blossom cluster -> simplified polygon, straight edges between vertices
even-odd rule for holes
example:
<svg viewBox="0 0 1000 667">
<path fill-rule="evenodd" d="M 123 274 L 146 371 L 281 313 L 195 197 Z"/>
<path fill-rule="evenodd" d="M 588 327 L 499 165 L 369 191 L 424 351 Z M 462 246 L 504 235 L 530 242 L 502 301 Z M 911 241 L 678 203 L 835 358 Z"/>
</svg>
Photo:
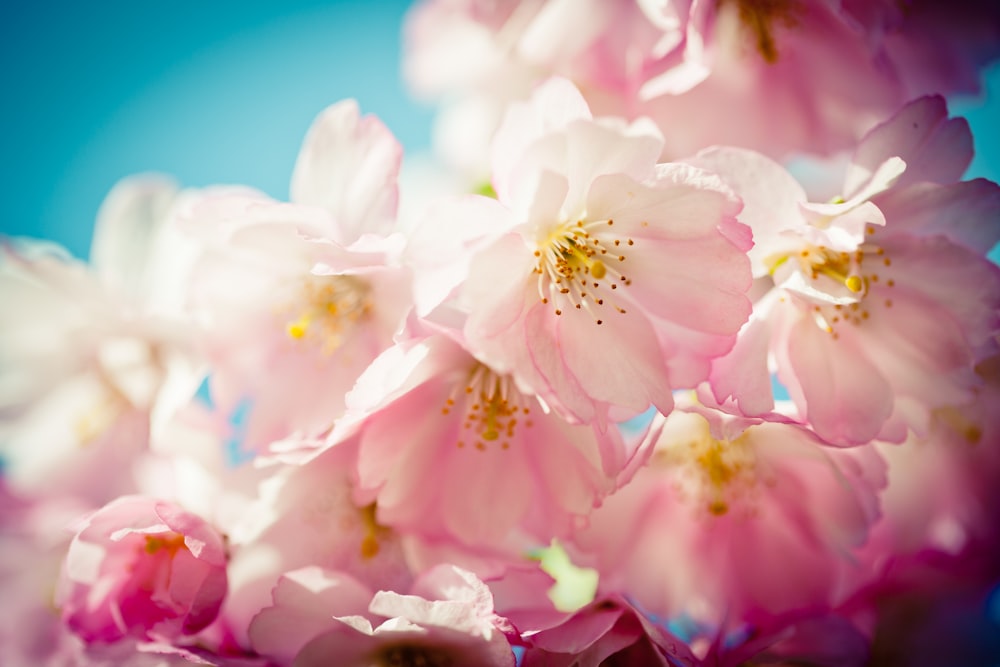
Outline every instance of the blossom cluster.
<svg viewBox="0 0 1000 667">
<path fill-rule="evenodd" d="M 0 665 L 459 666 L 995 664 L 997 621 L 985 610 L 1000 571 L 1000 269 L 987 255 L 1000 239 L 1000 186 L 984 179 L 962 180 L 974 150 L 968 124 L 949 115 L 944 95 L 976 90 L 980 67 L 1000 54 L 1000 11 L 990 2 L 742 0 L 423 0 L 407 22 L 405 73 L 416 92 L 441 102 L 437 171 L 417 177 L 401 168 L 404 151 L 388 129 L 349 99 L 322 111 L 304 139 L 285 203 L 242 185 L 184 189 L 160 175 L 126 177 L 100 208 L 89 264 L 46 242 L 7 238 L 0 247 L 0 592 Z M 787 166 L 792 153 L 831 158 L 806 181 Z"/>
</svg>

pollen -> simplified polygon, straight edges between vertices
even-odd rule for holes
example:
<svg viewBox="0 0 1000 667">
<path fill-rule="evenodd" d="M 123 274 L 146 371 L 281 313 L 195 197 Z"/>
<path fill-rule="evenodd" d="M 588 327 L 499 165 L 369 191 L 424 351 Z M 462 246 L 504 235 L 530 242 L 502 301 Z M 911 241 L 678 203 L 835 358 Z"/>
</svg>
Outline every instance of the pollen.
<svg viewBox="0 0 1000 667">
<path fill-rule="evenodd" d="M 180 549 L 186 549 L 185 540 L 184 536 L 177 533 L 171 532 L 164 536 L 154 535 L 145 535 L 145 541 L 142 549 L 148 554 L 153 555 L 165 550 L 171 556 L 175 555 Z"/>
<path fill-rule="evenodd" d="M 285 323 L 285 334 L 294 341 L 313 341 L 328 355 L 339 348 L 355 325 L 367 315 L 370 309 L 369 287 L 363 280 L 350 276 L 309 276 L 299 287 L 297 297 L 286 310 L 294 315 Z"/>
<path fill-rule="evenodd" d="M 812 287 L 833 297 L 841 303 L 818 305 L 814 303 L 809 306 L 818 326 L 837 339 L 836 323 L 849 323 L 858 327 L 873 316 L 871 309 L 892 308 L 892 300 L 877 297 L 869 298 L 869 292 L 884 292 L 884 288 L 893 288 L 897 282 L 892 278 L 891 259 L 884 248 L 871 242 L 865 242 L 851 252 L 836 251 L 823 246 L 808 245 L 794 253 L 772 256 L 766 260 L 772 276 L 779 272 L 797 269 L 811 283 Z M 884 271 L 881 275 L 871 270 L 873 263 Z M 848 307 L 853 312 L 844 317 L 841 310 Z M 881 261 L 870 260 L 877 256 Z"/>
<path fill-rule="evenodd" d="M 462 431 L 456 443 L 457 448 L 464 449 L 467 442 L 471 442 L 477 451 L 486 451 L 488 447 L 497 446 L 502 450 L 510 449 L 512 441 L 522 428 L 531 428 L 533 422 L 528 418 L 532 409 L 525 404 L 526 400 L 514 386 L 511 377 L 497 374 L 484 365 L 477 363 L 469 372 L 465 384 L 454 387 L 441 414 L 448 415 L 454 406 L 457 419 L 462 418 Z"/>
<path fill-rule="evenodd" d="M 377 522 L 376 513 L 377 507 L 376 503 L 372 503 L 359 509 L 363 533 L 359 549 L 361 557 L 366 560 L 373 558 L 379 554 L 381 550 L 380 538 L 384 538 L 388 531 L 388 529 Z"/>
<path fill-rule="evenodd" d="M 720 517 L 737 508 L 742 512 L 752 513 L 753 504 L 747 501 L 757 493 L 758 475 L 756 454 L 749 435 L 752 428 L 733 439 L 716 439 L 710 433 L 707 422 L 700 416 L 689 414 L 681 418 L 692 420 L 692 426 L 683 432 L 694 434 L 693 439 L 659 443 L 651 465 L 670 471 L 679 497 L 693 506 L 697 512 L 702 512 L 712 517 Z"/>
<path fill-rule="evenodd" d="M 102 392 L 98 400 L 78 416 L 73 425 L 73 431 L 80 446 L 84 447 L 94 442 L 104 434 L 122 415 L 129 407 L 128 399 L 107 382 L 102 382 Z"/>
<path fill-rule="evenodd" d="M 538 259 L 534 271 L 537 276 L 537 289 L 540 301 L 544 304 L 551 304 L 554 313 L 559 316 L 570 307 L 587 312 L 597 325 L 605 321 L 602 311 L 614 311 L 621 315 L 626 312 L 611 297 L 609 290 L 617 290 L 619 286 L 632 284 L 620 267 L 628 262 L 628 255 L 621 250 L 636 246 L 634 239 L 615 237 L 614 220 L 600 220 L 594 221 L 578 220 L 571 224 L 565 223 L 558 226 L 542 239 L 533 255 Z M 609 258 L 617 261 L 615 266 L 607 264 Z M 616 252 L 608 253 L 614 247 Z"/>
<path fill-rule="evenodd" d="M 776 63 L 780 57 L 774 33 L 775 23 L 779 22 L 786 27 L 790 28 L 797 25 L 795 0 L 735 0 L 738 12 L 739 21 L 752 39 L 756 50 L 765 61 L 770 64 Z M 725 0 L 717 0 L 718 4 L 722 5 Z"/>
<path fill-rule="evenodd" d="M 292 338 L 298 340 L 304 338 L 308 330 L 309 324 L 309 319 L 303 315 L 297 321 L 288 323 L 286 330 L 288 335 Z"/>
</svg>

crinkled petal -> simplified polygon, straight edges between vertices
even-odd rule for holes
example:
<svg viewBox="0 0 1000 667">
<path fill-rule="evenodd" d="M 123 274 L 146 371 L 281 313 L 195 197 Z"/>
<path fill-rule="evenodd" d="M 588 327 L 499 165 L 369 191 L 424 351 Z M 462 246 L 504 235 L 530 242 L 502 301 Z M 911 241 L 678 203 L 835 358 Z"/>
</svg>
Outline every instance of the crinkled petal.
<svg viewBox="0 0 1000 667">
<path fill-rule="evenodd" d="M 339 242 L 349 244 L 365 233 L 385 234 L 394 223 L 398 199 L 397 179 L 402 157 L 402 148 L 387 128 L 374 116 L 361 117 L 357 103 L 353 100 L 345 100 L 330 107 L 320 114 L 307 134 L 292 175 L 290 195 L 293 202 L 320 207 L 330 212 L 334 225 L 327 231 Z"/>
</svg>

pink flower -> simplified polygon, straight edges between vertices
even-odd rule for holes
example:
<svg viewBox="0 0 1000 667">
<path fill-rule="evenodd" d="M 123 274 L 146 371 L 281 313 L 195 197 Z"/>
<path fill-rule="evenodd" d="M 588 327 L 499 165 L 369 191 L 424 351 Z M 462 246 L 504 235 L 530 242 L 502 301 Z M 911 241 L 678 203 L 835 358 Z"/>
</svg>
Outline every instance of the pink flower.
<svg viewBox="0 0 1000 667">
<path fill-rule="evenodd" d="M 692 666 L 699 663 L 684 642 L 650 621 L 625 600 L 619 597 L 609 597 L 595 602 L 567 617 L 560 624 L 527 637 L 528 647 L 522 663 L 524 667 L 547 666 L 563 666 L 594 667 L 611 664 L 624 666 Z"/>
<path fill-rule="evenodd" d="M 332 657 L 345 667 L 366 667 L 372 664 L 428 664 L 481 665 L 485 667 L 513 667 L 515 659 L 505 634 L 512 630 L 507 622 L 494 613 L 492 596 L 488 587 L 469 572 L 450 566 L 442 566 L 426 572 L 415 584 L 409 596 L 386 590 L 372 594 L 346 576 L 313 568 L 294 571 L 282 577 L 274 591 L 274 605 L 262 611 L 251 624 L 250 635 L 256 649 L 262 654 L 276 659 L 280 665 L 307 667 L 329 664 Z"/>
<path fill-rule="evenodd" d="M 641 121 L 627 127 L 614 120 L 594 120 L 579 92 L 565 80 L 553 80 L 538 89 L 529 103 L 513 106 L 495 141 L 494 184 L 500 201 L 472 197 L 436 208 L 413 238 L 408 252 L 414 259 L 418 295 L 433 290 L 446 297 L 449 286 L 458 290 L 452 306 L 469 313 L 463 330 L 471 350 L 500 371 L 509 372 L 566 417 L 575 421 L 604 423 L 610 407 L 615 420 L 641 414 L 651 403 L 667 413 L 672 405 L 672 388 L 694 385 L 706 377 L 710 360 L 727 352 L 750 310 L 747 229 L 734 221 L 739 206 L 722 183 L 701 171 L 680 164 L 655 165 L 661 141 L 656 130 Z"/>
<path fill-rule="evenodd" d="M 748 664 L 761 665 L 782 665 L 795 664 L 836 667 L 862 667 L 871 663 L 870 637 L 866 636 L 862 629 L 838 614 L 814 610 L 808 610 L 803 612 L 788 614 L 758 625 L 741 627 L 727 636 L 700 636 L 691 643 L 707 651 L 703 664 L 721 667 L 735 667 Z"/>
<path fill-rule="evenodd" d="M 404 60 L 404 75 L 413 90 L 422 97 L 444 100 L 435 128 L 435 148 L 447 161 L 488 175 L 486 160 L 489 144 L 509 102 L 526 99 L 538 82 L 553 74 L 571 79 L 588 94 L 588 102 L 602 113 L 634 117 L 635 93 L 645 81 L 680 60 L 680 53 L 671 52 L 684 35 L 677 14 L 686 10 L 671 4 L 655 8 L 631 1 L 573 0 L 486 3 L 475 0 L 438 0 L 419 3 L 408 16 L 405 33 L 407 56 Z"/>
<path fill-rule="evenodd" d="M 166 222 L 172 210 L 191 198 L 166 179 L 148 176 L 123 180 L 109 193 L 98 216 L 91 265 L 85 265 L 50 243 L 7 240 L 0 245 L 0 369 L 0 382 L 5 388 L 0 397 L 0 445 L 7 477 L 18 493 L 39 496 L 53 492 L 85 498 L 95 506 L 135 489 L 130 466 L 146 449 L 153 431 L 158 431 L 177 407 L 193 395 L 200 380 L 191 324 L 174 300 L 183 270 L 166 271 L 170 247 Z"/>
<path fill-rule="evenodd" d="M 937 554 L 953 556 L 970 551 L 998 548 L 995 511 L 1000 495 L 995 481 L 1000 473 L 1000 448 L 994 446 L 1000 436 L 1000 416 L 993 407 L 1000 398 L 1000 357 L 995 357 L 977 366 L 977 372 L 983 377 L 984 386 L 977 391 L 975 400 L 965 405 L 940 408 L 931 413 L 928 431 L 920 436 L 912 434 L 901 444 L 875 443 L 888 465 L 888 486 L 881 495 L 883 517 L 875 527 L 864 557 L 879 567 L 884 554 L 893 553 L 896 564 Z"/>
<path fill-rule="evenodd" d="M 291 183 L 292 204 L 277 202 L 258 194 L 209 197 L 192 209 L 183 224 L 206 245 L 189 284 L 192 306 L 206 330 L 205 344 L 213 400 L 227 414 L 248 403 L 246 448 L 254 451 L 298 431 L 310 438 L 326 431 L 343 410 L 343 398 L 365 366 L 390 343 L 411 303 L 406 274 L 393 263 L 401 242 L 393 233 L 398 193 L 396 179 L 402 150 L 387 129 L 374 117 L 360 117 L 356 103 L 347 100 L 324 110 L 310 131 L 297 161 Z"/>
<path fill-rule="evenodd" d="M 884 464 L 872 448 L 843 450 L 829 447 L 808 430 L 787 420 L 736 418 L 696 405 L 676 409 L 668 418 L 648 466 L 638 472 L 633 482 L 609 497 L 593 515 L 589 526 L 574 537 L 580 563 L 598 568 L 603 591 L 622 593 L 649 612 L 668 619 L 684 614 L 714 626 L 739 619 L 750 622 L 797 609 L 827 607 L 836 603 L 846 582 L 855 577 L 851 554 L 862 546 L 878 514 L 878 492 L 884 483 Z"/>
<path fill-rule="evenodd" d="M 403 150 L 390 131 L 374 116 L 361 116 L 355 100 L 344 100 L 327 108 L 315 120 L 306 137 L 295 165 L 290 184 L 290 197 L 292 202 L 321 209 L 330 214 L 333 223 L 324 228 L 333 240 L 342 245 L 351 245 L 364 235 L 386 236 L 394 227 L 398 201 L 397 179 Z"/>
<path fill-rule="evenodd" d="M 773 407 L 768 386 L 768 353 L 803 418 L 824 438 L 841 443 L 864 443 L 874 438 L 902 441 L 908 429 L 924 432 L 931 410 L 969 401 L 978 382 L 972 370 L 977 361 L 995 349 L 1000 324 L 1000 270 L 983 255 L 1000 236 L 997 227 L 982 222 L 1000 214 L 1000 188 L 984 180 L 956 183 L 971 156 L 971 142 L 965 122 L 949 119 L 941 98 L 924 98 L 907 106 L 860 143 L 848 172 L 843 197 L 831 204 L 808 204 L 801 188 L 776 164 L 759 155 L 733 149 L 711 149 L 693 159 L 696 165 L 717 170 L 744 198 L 746 206 L 740 218 L 753 228 L 757 244 L 751 254 L 756 275 L 773 277 L 776 289 L 755 304 L 755 312 L 730 355 L 716 362 L 711 379 L 717 401 L 733 399 L 746 414 L 762 414 Z"/>
<path fill-rule="evenodd" d="M 374 502 L 377 522 L 400 531 L 471 549 L 518 554 L 572 530 L 617 483 L 616 479 L 642 453 L 642 443 L 626 443 L 614 428 L 602 433 L 596 427 L 569 424 L 548 412 L 535 396 L 520 389 L 510 376 L 494 370 L 445 337 L 439 336 L 390 348 L 365 372 L 348 398 L 349 412 L 330 442 L 357 437 L 359 448 L 356 498 L 360 505 Z"/>
<path fill-rule="evenodd" d="M 497 127 L 503 103 L 525 99 L 532 85 L 555 74 L 576 82 L 595 112 L 632 118 L 653 117 L 665 136 L 664 156 L 670 160 L 716 144 L 739 145 L 779 157 L 795 152 L 829 153 L 848 147 L 877 121 L 908 100 L 923 94 L 978 91 L 980 67 L 999 56 L 1000 14 L 992 4 L 976 0 L 945 7 L 927 0 L 901 4 L 887 0 L 867 2 L 826 2 L 729 0 L 716 2 L 621 0 L 558 0 L 488 3 L 475 0 L 428 0 L 415 7 L 407 26 L 407 78 L 418 93 L 443 99 L 446 106 L 439 119 L 437 143 L 446 155 L 468 163 Z"/>
<path fill-rule="evenodd" d="M 413 575 L 404 554 L 405 536 L 378 522 L 375 503 L 355 503 L 353 477 L 357 462 L 357 443 L 344 443 L 318 452 L 299 452 L 293 458 L 308 460 L 280 464 L 272 461 L 267 464 L 268 478 L 260 484 L 258 496 L 248 505 L 244 504 L 241 519 L 229 533 L 234 552 L 229 568 L 230 593 L 222 613 L 234 627 L 240 641 L 244 643 L 246 629 L 254 615 L 270 603 L 271 590 L 283 573 L 318 564 L 351 577 L 370 589 L 404 590 L 412 584 Z"/>
<path fill-rule="evenodd" d="M 138 496 L 126 496 L 113 501 L 87 518 L 71 544 L 61 579 L 57 602 L 65 622 L 72 631 L 88 642 L 115 642 L 127 637 L 171 640 L 200 631 L 215 619 L 227 590 L 225 546 L 220 535 L 202 519 L 172 504 Z"/>
<path fill-rule="evenodd" d="M 249 404 L 244 448 L 254 452 L 297 431 L 310 438 L 326 431 L 343 412 L 343 397 L 369 362 L 390 343 L 410 302 L 403 271 L 391 265 L 392 242 L 380 239 L 347 249 L 323 237 L 327 214 L 317 209 L 259 199 L 229 197 L 204 201 L 192 214 L 203 226 L 235 226 L 220 245 L 202 254 L 191 287 L 194 310 L 205 324 L 204 348 L 209 364 L 211 393 L 214 403 L 228 414 L 245 402 Z"/>
</svg>

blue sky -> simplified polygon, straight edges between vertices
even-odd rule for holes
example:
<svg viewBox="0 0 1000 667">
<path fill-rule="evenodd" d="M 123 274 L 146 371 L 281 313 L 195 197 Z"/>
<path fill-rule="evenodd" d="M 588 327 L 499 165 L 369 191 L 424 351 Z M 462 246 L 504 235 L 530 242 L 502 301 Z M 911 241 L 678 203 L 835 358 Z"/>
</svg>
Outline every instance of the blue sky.
<svg viewBox="0 0 1000 667">
<path fill-rule="evenodd" d="M 357 97 L 364 111 L 377 114 L 412 153 L 430 147 L 431 110 L 408 99 L 399 78 L 401 20 L 410 2 L 399 0 L 364 2 L 301 0 L 272 1 L 110 0 L 99 3 L 62 2 L 6 3 L 0 9 L 0 158 L 0 231 L 57 240 L 81 258 L 87 254 L 94 216 L 103 196 L 120 177 L 145 170 L 172 173 L 184 186 L 242 182 L 283 198 L 300 141 L 313 117 L 328 104 L 346 97 Z M 970 175 L 1000 178 L 1000 129 L 989 120 L 1000 116 L 1000 68 L 994 67 L 989 76 L 987 101 L 958 101 L 953 110 L 968 116 L 973 125 L 979 151 Z"/>
<path fill-rule="evenodd" d="M 377 114 L 411 151 L 429 147 L 431 111 L 408 99 L 399 80 L 400 26 L 408 1 L 361 2 L 189 0 L 127 2 L 113 1 L 97 3 L 5 3 L 0 11 L 0 127 L 0 221 L 4 233 L 56 239 L 79 256 L 86 256 L 95 212 L 107 191 L 121 176 L 149 170 L 171 173 L 185 186 L 243 182 L 284 198 L 294 159 L 311 120 L 324 107 L 344 97 L 357 97 L 364 111 Z"/>
</svg>

